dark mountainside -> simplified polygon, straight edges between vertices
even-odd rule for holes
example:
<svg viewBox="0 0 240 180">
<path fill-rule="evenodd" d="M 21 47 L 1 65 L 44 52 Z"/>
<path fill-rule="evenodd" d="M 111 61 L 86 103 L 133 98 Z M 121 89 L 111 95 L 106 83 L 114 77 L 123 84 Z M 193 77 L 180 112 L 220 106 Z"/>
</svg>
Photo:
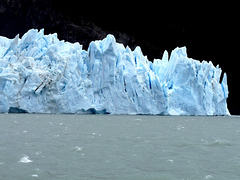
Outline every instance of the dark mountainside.
<svg viewBox="0 0 240 180">
<path fill-rule="evenodd" d="M 149 60 L 156 58 L 161 58 L 165 49 L 170 52 L 176 47 L 186 46 L 189 57 L 200 60 L 212 61 L 215 66 L 219 64 L 223 71 L 227 73 L 230 94 L 228 100 L 228 106 L 231 114 L 240 114 L 240 110 L 238 106 L 239 99 L 237 82 L 239 77 L 237 70 L 238 64 L 236 52 L 238 27 L 236 6 L 232 4 L 220 4 L 214 5 L 193 2 L 195 4 L 183 4 L 180 2 L 165 3 L 161 2 L 150 3 L 145 1 L 137 4 L 131 4 L 130 2 L 118 1 L 107 4 L 102 2 L 86 1 L 81 4 L 82 1 L 76 1 L 70 0 L 66 1 L 48 0 L 0 0 L 0 36 L 5 36 L 9 38 L 13 38 L 18 34 L 21 36 L 31 28 L 39 29 L 44 28 L 46 34 L 57 32 L 59 39 L 71 42 L 78 42 L 83 45 L 83 49 L 87 49 L 90 42 L 94 40 L 102 39 L 109 33 L 114 35 L 118 42 L 128 45 L 132 50 L 139 45 L 145 55 L 147 55 Z"/>
</svg>

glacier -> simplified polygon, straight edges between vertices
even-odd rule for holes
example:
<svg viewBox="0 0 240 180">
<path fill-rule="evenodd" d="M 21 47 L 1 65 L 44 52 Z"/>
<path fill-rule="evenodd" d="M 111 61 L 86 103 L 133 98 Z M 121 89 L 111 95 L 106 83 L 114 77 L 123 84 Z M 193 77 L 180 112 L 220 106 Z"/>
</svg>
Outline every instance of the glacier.
<svg viewBox="0 0 240 180">
<path fill-rule="evenodd" d="M 117 43 L 113 35 L 108 35 L 104 40 L 97 40 L 90 43 L 88 49 L 85 51 L 79 43 L 72 43 L 59 40 L 56 33 L 47 35 L 44 35 L 44 30 L 31 29 L 20 38 L 18 34 L 13 40 L 0 36 L 0 113 L 17 112 L 40 113 L 73 113 L 146 114 L 169 115 L 230 115 L 227 107 L 228 89 L 226 72 L 221 79 L 222 70 L 217 66 L 215 67 L 211 62 L 195 60 L 187 57 L 186 47 L 178 48 L 174 49 L 169 56 L 167 51 L 164 52 L 162 59 L 156 59 L 152 62 L 147 59 L 143 54 L 140 47 L 136 47 L 133 51 L 127 46 Z"/>
</svg>

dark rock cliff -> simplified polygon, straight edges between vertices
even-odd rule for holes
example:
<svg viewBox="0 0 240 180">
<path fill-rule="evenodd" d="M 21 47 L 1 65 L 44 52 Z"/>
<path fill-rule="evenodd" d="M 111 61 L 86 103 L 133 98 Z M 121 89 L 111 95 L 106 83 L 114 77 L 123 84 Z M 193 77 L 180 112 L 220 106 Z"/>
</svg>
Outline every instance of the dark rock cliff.
<svg viewBox="0 0 240 180">
<path fill-rule="evenodd" d="M 133 49 L 137 45 L 145 44 L 129 33 L 119 31 L 115 27 L 111 27 L 111 23 L 115 22 L 114 16 L 110 16 L 112 22 L 109 21 L 110 24 L 100 22 L 100 18 L 103 18 L 103 14 L 98 15 L 97 13 L 100 13 L 101 7 L 97 9 L 88 9 L 89 4 L 80 5 L 77 1 L 73 2 L 59 1 L 49 0 L 51 1 L 41 0 L 6 0 L 0 1 L 0 35 L 12 38 L 17 34 L 20 33 L 20 37 L 27 31 L 31 28 L 35 28 L 39 29 L 44 28 L 46 34 L 51 33 L 57 32 L 60 39 L 71 42 L 79 42 L 86 49 L 91 41 L 99 39 L 103 39 L 106 35 L 110 33 L 114 34 L 118 42 L 125 43 L 123 44 L 128 45 Z M 151 46 L 148 42 L 148 46 Z"/>
<path fill-rule="evenodd" d="M 0 0 L 0 35 L 12 38 L 17 34 L 20 33 L 20 37 L 31 28 L 35 28 L 39 29 L 44 28 L 46 34 L 57 32 L 59 38 L 71 42 L 80 42 L 86 50 L 91 41 L 104 38 L 109 33 L 113 34 L 119 42 L 129 46 L 133 49 L 138 45 L 142 48 L 144 54 L 148 55 L 149 59 L 153 61 L 153 58 L 161 58 L 164 49 L 171 50 L 178 46 L 183 46 L 188 44 L 188 40 L 185 29 L 174 20 L 175 19 L 174 15 L 167 14 L 167 10 L 161 9 L 158 4 L 152 4 L 149 6 L 145 4 L 146 2 L 135 5 L 122 1 L 120 5 L 116 2 L 113 4 L 104 4 L 100 2 L 86 1 L 83 3 L 80 1 L 34 0 Z"/>
</svg>

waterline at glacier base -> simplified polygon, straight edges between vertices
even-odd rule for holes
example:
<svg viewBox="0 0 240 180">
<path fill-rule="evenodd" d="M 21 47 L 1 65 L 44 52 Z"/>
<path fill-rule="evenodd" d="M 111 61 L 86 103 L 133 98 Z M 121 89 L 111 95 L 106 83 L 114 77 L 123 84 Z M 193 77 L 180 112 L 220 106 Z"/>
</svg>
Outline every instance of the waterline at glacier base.
<svg viewBox="0 0 240 180">
<path fill-rule="evenodd" d="M 47 35 L 44 35 L 44 30 L 39 30 L 32 29 L 25 33 L 20 40 L 19 35 L 12 39 L 0 36 L 0 113 L 6 113 L 14 111 L 19 112 L 19 111 L 31 113 L 98 113 L 121 114 L 149 114 L 172 115 L 230 115 L 227 107 L 228 89 L 226 72 L 220 82 L 222 70 L 217 65 L 216 67 L 210 62 L 203 61 L 201 62 L 187 57 L 186 48 L 184 47 L 174 49 L 169 56 L 167 51 L 164 52 L 162 59 L 156 59 L 152 62 L 147 59 L 142 53 L 140 47 L 136 47 L 134 51 L 120 43 L 117 43 L 113 35 L 109 35 L 104 39 L 91 42 L 87 51 L 82 49 L 82 46 L 78 43 L 72 43 L 58 40 L 56 33 Z"/>
</svg>

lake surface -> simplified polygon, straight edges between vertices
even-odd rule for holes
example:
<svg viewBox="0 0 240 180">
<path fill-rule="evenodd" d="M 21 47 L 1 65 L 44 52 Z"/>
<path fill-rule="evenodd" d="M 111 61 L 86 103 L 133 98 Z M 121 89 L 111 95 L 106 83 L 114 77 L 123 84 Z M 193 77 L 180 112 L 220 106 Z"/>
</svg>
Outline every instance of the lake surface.
<svg viewBox="0 0 240 180">
<path fill-rule="evenodd" d="M 112 115 L 56 115 L 34 114 L 0 114 L 0 179 L 9 180 L 32 180 L 36 179 L 47 180 L 89 180 L 103 180 L 107 179 L 114 180 L 182 180 L 198 179 L 203 180 L 209 179 L 224 180 L 228 179 L 235 180 L 240 180 L 240 117 L 207 117 L 203 116 L 199 117 L 189 116 L 190 117 L 174 116 L 154 116 Z"/>
</svg>

